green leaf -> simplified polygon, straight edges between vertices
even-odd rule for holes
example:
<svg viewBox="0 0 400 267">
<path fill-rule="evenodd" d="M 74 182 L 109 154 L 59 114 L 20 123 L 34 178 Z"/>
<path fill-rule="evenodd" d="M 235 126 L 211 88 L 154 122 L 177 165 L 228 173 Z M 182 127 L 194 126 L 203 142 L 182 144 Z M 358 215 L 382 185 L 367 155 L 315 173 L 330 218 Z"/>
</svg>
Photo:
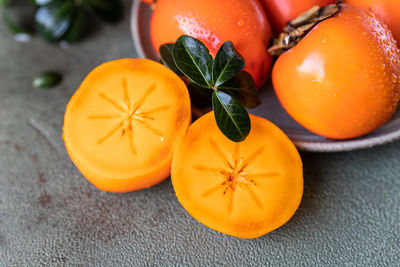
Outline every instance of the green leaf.
<svg viewBox="0 0 400 267">
<path fill-rule="evenodd" d="M 258 95 L 258 91 L 254 80 L 249 73 L 245 71 L 242 71 L 232 79 L 219 86 L 218 89 L 223 91 L 235 97 L 247 108 L 254 108 L 260 105 L 261 103 L 260 99 Z"/>
<path fill-rule="evenodd" d="M 28 31 L 24 28 L 17 24 L 11 16 L 8 9 L 9 8 L 3 7 L 2 13 L 4 22 L 8 28 L 12 33 L 16 35 L 19 34 L 25 34 L 29 35 Z"/>
<path fill-rule="evenodd" d="M 78 7 L 76 11 L 71 25 L 69 29 L 66 33 L 62 38 L 64 40 L 70 43 L 76 42 L 82 39 L 86 32 L 88 24 L 88 14 L 87 10 L 82 7 Z"/>
<path fill-rule="evenodd" d="M 120 0 L 83 0 L 85 4 L 89 6 L 96 14 L 99 18 L 107 22 L 114 23 L 119 21 L 123 16 L 123 6 Z"/>
<path fill-rule="evenodd" d="M 56 72 L 52 71 L 47 71 L 40 74 L 40 75 L 33 80 L 33 86 L 37 88 L 44 89 L 50 89 L 54 87 L 59 84 L 62 80 L 62 75 Z"/>
<path fill-rule="evenodd" d="M 170 43 L 168 44 L 162 45 L 159 50 L 159 51 L 161 58 L 162 63 L 165 65 L 179 76 L 184 76 L 184 75 L 179 69 L 176 65 L 174 60 L 172 52 L 173 50 L 174 44 Z"/>
<path fill-rule="evenodd" d="M 74 14 L 74 2 L 71 0 L 53 0 L 50 4 L 39 7 L 35 17 L 36 21 L 37 29 L 40 34 L 46 41 L 53 42 L 61 38 L 68 30 L 71 26 Z"/>
<path fill-rule="evenodd" d="M 226 137 L 235 142 L 239 142 L 244 141 L 250 132 L 251 127 L 250 118 L 245 108 L 233 97 L 221 91 L 213 91 L 212 102 L 216 121 L 219 128 Z"/>
<path fill-rule="evenodd" d="M 232 42 L 228 41 L 223 44 L 217 53 L 213 67 L 213 76 L 214 86 L 218 86 L 230 80 L 241 71 L 242 71 L 245 65 L 244 59 L 235 49 Z"/>
<path fill-rule="evenodd" d="M 174 45 L 173 50 L 173 55 L 175 63 L 179 70 L 183 73 L 195 83 L 200 86 L 206 88 L 210 88 L 213 86 L 212 79 L 212 72 L 213 60 L 207 48 L 203 43 L 196 39 L 192 37 L 188 36 L 181 36 Z"/>
</svg>

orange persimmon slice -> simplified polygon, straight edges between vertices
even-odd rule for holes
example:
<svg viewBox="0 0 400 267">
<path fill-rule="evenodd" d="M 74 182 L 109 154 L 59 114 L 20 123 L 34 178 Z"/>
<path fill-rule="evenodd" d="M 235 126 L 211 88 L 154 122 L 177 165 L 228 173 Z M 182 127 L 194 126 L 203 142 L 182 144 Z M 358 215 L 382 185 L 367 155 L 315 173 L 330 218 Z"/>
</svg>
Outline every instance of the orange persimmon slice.
<svg viewBox="0 0 400 267">
<path fill-rule="evenodd" d="M 294 214 L 301 201 L 303 190 L 303 177 L 302 162 L 298 151 L 286 135 L 277 127 L 270 122 L 260 117 L 250 115 L 252 127 L 250 134 L 246 140 L 240 143 L 235 143 L 227 139 L 220 131 L 215 123 L 214 114 L 211 112 L 202 117 L 190 126 L 187 134 L 174 155 L 171 174 L 173 186 L 179 201 L 191 216 L 210 228 L 229 235 L 242 238 L 256 238 L 274 230 L 286 223 Z"/>
<path fill-rule="evenodd" d="M 185 134 L 191 122 L 191 112 L 190 101 L 186 86 L 180 78 L 163 65 L 146 59 L 122 59 L 103 64 L 92 71 L 83 82 L 70 101 L 66 111 L 63 132 L 63 136 L 67 150 L 72 160 L 85 177 L 99 189 L 112 192 L 128 192 L 150 187 L 164 180 L 169 175 L 173 153 Z"/>
</svg>

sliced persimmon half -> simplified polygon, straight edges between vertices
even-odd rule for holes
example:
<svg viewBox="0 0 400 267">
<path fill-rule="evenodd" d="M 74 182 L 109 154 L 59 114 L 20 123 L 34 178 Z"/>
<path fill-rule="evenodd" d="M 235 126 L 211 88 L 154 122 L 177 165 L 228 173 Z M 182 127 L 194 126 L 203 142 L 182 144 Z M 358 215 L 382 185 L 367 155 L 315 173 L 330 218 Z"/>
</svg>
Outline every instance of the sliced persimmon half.
<svg viewBox="0 0 400 267">
<path fill-rule="evenodd" d="M 210 228 L 229 235 L 242 238 L 257 238 L 276 229 L 284 224 L 293 216 L 301 201 L 303 190 L 303 176 L 302 163 L 299 153 L 291 141 L 280 129 L 270 122 L 260 117 L 250 115 L 252 128 L 250 133 L 246 140 L 240 143 L 232 142 L 221 133 L 216 124 L 213 113 L 208 113 L 190 126 L 187 134 L 174 155 L 171 174 L 173 186 L 179 201 L 191 216 Z"/>
<path fill-rule="evenodd" d="M 112 192 L 128 192 L 150 187 L 160 182 L 169 176 L 173 154 L 178 144 L 184 136 L 191 121 L 191 112 L 190 101 L 187 89 L 183 81 L 166 67 L 158 63 L 144 59 L 122 59 L 103 64 L 92 71 L 86 78 L 71 99 L 66 109 L 63 133 L 66 148 L 72 160 L 85 177 L 99 189 Z"/>
</svg>

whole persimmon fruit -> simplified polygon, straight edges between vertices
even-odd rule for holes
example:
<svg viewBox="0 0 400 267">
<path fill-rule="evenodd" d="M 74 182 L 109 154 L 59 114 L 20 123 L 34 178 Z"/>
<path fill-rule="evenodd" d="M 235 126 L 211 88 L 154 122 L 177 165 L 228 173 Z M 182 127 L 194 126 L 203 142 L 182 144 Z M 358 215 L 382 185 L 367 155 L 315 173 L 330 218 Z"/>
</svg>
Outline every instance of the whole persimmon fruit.
<svg viewBox="0 0 400 267">
<path fill-rule="evenodd" d="M 295 146 L 285 134 L 277 127 L 265 119 L 256 116 L 250 115 L 252 127 L 249 135 L 245 141 L 238 143 L 231 141 L 222 134 L 215 121 L 213 111 L 203 116 L 190 126 L 188 132 L 174 155 L 171 173 L 172 182 L 177 198 L 190 215 L 207 226 L 222 233 L 241 238 L 257 238 L 278 228 L 284 224 L 292 217 L 299 206 L 303 192 L 303 170 L 300 156 Z"/>
<path fill-rule="evenodd" d="M 400 0 L 346 0 L 345 3 L 353 6 L 365 8 L 363 9 L 373 12 L 386 23 L 387 23 L 399 45 L 400 39 Z"/>
<path fill-rule="evenodd" d="M 304 127 L 317 134 L 332 139 L 346 139 L 355 138 L 369 133 L 387 122 L 395 112 L 399 101 L 400 93 L 400 52 L 397 48 L 392 34 L 387 25 L 383 23 L 373 14 L 362 9 L 345 5 L 339 5 L 340 9 L 335 15 L 321 22 L 300 40 L 297 45 L 282 54 L 277 60 L 273 70 L 272 78 L 275 91 L 282 105 L 291 116 Z"/>
<path fill-rule="evenodd" d="M 272 59 L 267 50 L 272 35 L 269 23 L 261 5 L 258 0 L 157 0 L 155 5 L 151 23 L 151 35 L 154 48 L 158 51 L 160 46 L 167 43 L 175 43 L 178 38 L 182 35 L 189 35 L 202 41 L 207 47 L 212 55 L 215 56 L 218 49 L 225 41 L 232 41 L 235 47 L 244 58 L 246 65 L 245 70 L 251 74 L 256 83 L 257 87 L 261 87 L 268 77 Z"/>
<path fill-rule="evenodd" d="M 288 22 L 294 19 L 302 13 L 316 5 L 323 6 L 336 3 L 336 0 L 260 0 L 263 5 L 266 12 L 274 33 L 279 34 L 283 29 Z"/>
</svg>

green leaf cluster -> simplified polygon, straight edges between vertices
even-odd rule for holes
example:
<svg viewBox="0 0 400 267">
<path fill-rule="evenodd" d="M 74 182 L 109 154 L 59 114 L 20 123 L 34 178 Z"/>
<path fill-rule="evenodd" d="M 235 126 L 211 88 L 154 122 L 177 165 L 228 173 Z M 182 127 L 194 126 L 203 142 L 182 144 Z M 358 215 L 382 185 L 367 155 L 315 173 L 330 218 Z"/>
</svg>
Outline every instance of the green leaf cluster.
<svg viewBox="0 0 400 267">
<path fill-rule="evenodd" d="M 120 0 L 24 0 L 34 4 L 36 9 L 35 18 L 35 22 L 37 31 L 45 41 L 52 42 L 60 41 L 75 42 L 81 40 L 87 32 L 89 23 L 89 19 L 93 14 L 104 21 L 111 23 L 119 21 L 123 15 L 123 6 Z M 27 30 L 24 29 L 14 21 L 9 12 L 12 2 L 11 0 L 0 0 L 0 5 L 3 5 L 3 18 L 7 26 L 14 34 L 27 33 Z"/>
<path fill-rule="evenodd" d="M 254 108 L 260 104 L 255 83 L 251 75 L 243 70 L 245 66 L 245 60 L 235 49 L 233 43 L 229 41 L 224 43 L 218 51 L 214 60 L 207 47 L 200 41 L 192 37 L 184 35 L 179 38 L 175 44 L 166 44 L 160 47 L 160 53 L 162 62 L 179 76 L 186 76 L 188 81 L 188 87 L 192 97 L 192 101 L 197 103 L 200 98 L 204 102 L 210 99 L 218 127 L 226 137 L 233 141 L 238 142 L 245 140 L 249 133 L 251 128 L 250 118 L 245 107 L 250 108 Z"/>
</svg>

